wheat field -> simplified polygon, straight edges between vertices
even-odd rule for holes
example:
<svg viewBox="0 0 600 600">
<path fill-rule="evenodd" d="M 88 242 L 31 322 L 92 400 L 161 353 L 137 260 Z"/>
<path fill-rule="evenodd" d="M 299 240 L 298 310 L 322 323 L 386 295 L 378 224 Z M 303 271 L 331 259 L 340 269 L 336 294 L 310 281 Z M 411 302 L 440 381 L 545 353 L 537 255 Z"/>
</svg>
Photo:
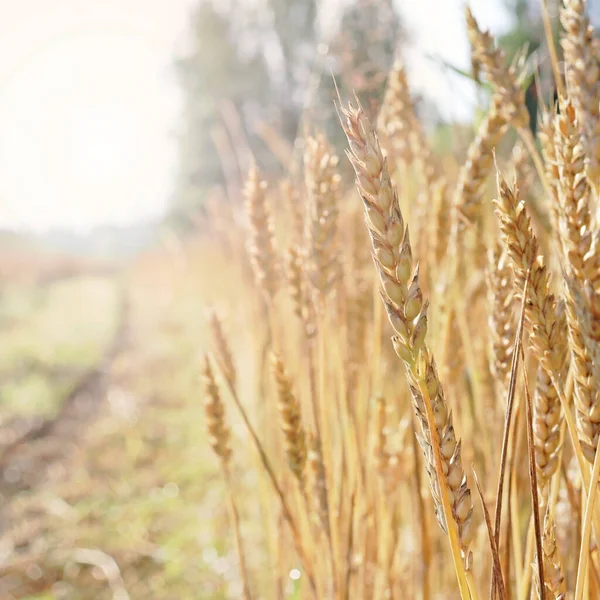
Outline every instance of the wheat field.
<svg viewBox="0 0 600 600">
<path fill-rule="evenodd" d="M 206 308 L 210 347 L 201 364 L 207 437 L 223 482 L 222 501 L 228 508 L 227 541 L 236 554 L 231 573 L 234 597 L 253 598 L 576 599 L 600 597 L 600 503 L 596 502 L 600 424 L 600 214 L 600 50 L 580 0 L 566 0 L 560 11 L 560 62 L 554 50 L 550 56 L 557 97 L 541 100 L 537 138 L 530 130 L 523 83 L 537 71 L 522 56 L 511 62 L 467 9 L 466 19 L 473 60 L 491 91 L 487 113 L 481 118 L 462 164 L 436 152 L 418 119 L 401 56 L 388 75 L 387 89 L 377 114 L 363 108 L 359 98 L 338 98 L 337 110 L 348 143 L 341 157 L 323 133 L 307 125 L 301 164 L 284 180 L 270 179 L 255 165 L 247 175 L 243 206 L 210 205 L 211 244 L 227 257 L 228 298 L 217 297 Z"/>
</svg>

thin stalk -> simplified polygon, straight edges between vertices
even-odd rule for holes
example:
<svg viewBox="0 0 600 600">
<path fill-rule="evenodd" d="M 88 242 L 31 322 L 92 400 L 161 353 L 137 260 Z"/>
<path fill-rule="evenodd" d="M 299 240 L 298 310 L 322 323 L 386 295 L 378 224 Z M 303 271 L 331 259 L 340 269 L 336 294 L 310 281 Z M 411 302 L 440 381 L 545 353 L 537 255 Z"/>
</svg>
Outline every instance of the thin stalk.
<svg viewBox="0 0 600 600">
<path fill-rule="evenodd" d="M 552 66 L 554 77 L 558 92 L 559 97 L 566 97 L 565 87 L 560 72 L 558 64 L 558 60 L 548 11 L 547 0 L 541 0 L 542 6 L 542 13 L 545 35 Z"/>
<path fill-rule="evenodd" d="M 327 378 L 326 370 L 327 366 L 325 342 L 325 334 L 327 323 L 325 316 L 325 305 L 323 301 L 318 307 L 317 313 L 318 323 L 317 337 L 318 341 L 318 401 L 322 410 L 321 416 L 322 420 L 321 439 L 316 441 L 321 447 L 321 455 L 323 459 L 323 467 L 325 471 L 326 488 L 325 495 L 325 508 L 327 515 L 327 533 L 329 556 L 334 598 L 338 585 L 338 573 L 336 551 L 334 542 L 332 516 L 330 507 L 331 503 L 328 490 L 335 489 L 333 479 L 333 467 L 334 459 L 329 416 L 328 411 L 333 403 L 327 400 L 326 382 Z M 328 448 L 331 461 L 328 470 L 325 461 L 323 447 Z"/>
<path fill-rule="evenodd" d="M 348 532 L 346 563 L 346 568 L 345 572 L 343 594 L 344 600 L 350 600 L 350 584 L 352 573 L 352 562 L 354 538 L 354 516 L 356 496 L 356 489 L 352 492 L 351 499 Z"/>
<path fill-rule="evenodd" d="M 574 454 L 576 455 L 579 468 L 580 475 L 583 482 L 582 491 L 585 495 L 585 489 L 590 487 L 590 472 L 584 460 L 580 442 L 578 437 L 574 420 L 570 410 L 569 404 L 554 375 L 552 375 L 551 379 L 563 408 L 565 418 L 573 446 Z M 595 531 L 600 533 L 600 517 L 598 510 L 594 510 L 592 517 Z"/>
<path fill-rule="evenodd" d="M 297 551 L 305 570 L 314 596 L 318 597 L 316 585 L 313 570 L 303 546 L 299 532 L 288 504 L 282 489 L 278 482 L 271 462 L 266 453 L 260 440 L 257 435 L 255 430 L 249 419 L 246 411 L 238 395 L 237 391 L 228 380 L 227 385 L 235 404 L 248 432 L 259 455 L 262 465 L 266 472 L 274 490 L 279 499 L 284 517 L 291 531 L 293 540 Z"/>
<path fill-rule="evenodd" d="M 421 479 L 419 453 L 416 435 L 411 435 L 412 441 L 415 470 L 415 484 L 417 493 L 416 498 L 417 511 L 421 529 L 421 555 L 423 563 L 422 568 L 422 600 L 430 600 L 430 578 L 431 548 L 428 530 L 424 503 L 424 499 L 421 493 Z"/>
<path fill-rule="evenodd" d="M 494 538 L 496 546 L 499 546 L 502 512 L 504 481 L 506 468 L 506 463 L 508 456 L 508 444 L 512 417 L 518 367 L 524 322 L 525 306 L 530 274 L 530 270 L 528 270 L 523 290 L 519 322 L 515 336 L 507 401 L 503 436 L 501 452 L 500 465 L 496 496 Z M 495 582 L 496 578 L 492 572 L 490 597 L 494 598 Z"/>
<path fill-rule="evenodd" d="M 379 286 L 379 282 L 375 279 L 374 288 L 374 301 L 373 332 L 372 363 L 372 385 L 371 394 L 377 394 L 381 393 L 381 382 L 382 376 L 381 369 L 381 365 L 383 317 L 383 305 L 380 299 Z"/>
<path fill-rule="evenodd" d="M 498 547 L 495 541 L 492 528 L 491 520 L 480 483 L 475 470 L 474 466 L 472 466 L 473 475 L 479 495 L 482 506 L 490 544 L 494 568 L 496 575 L 495 580 L 499 590 L 500 600 L 506 600 L 506 591 L 499 556 Z"/>
<path fill-rule="evenodd" d="M 539 514 L 539 501 L 538 494 L 537 473 L 535 459 L 535 451 L 533 433 L 533 410 L 531 396 L 530 396 L 526 370 L 524 367 L 523 372 L 526 403 L 526 416 L 528 447 L 529 461 L 529 468 L 531 487 L 532 509 L 535 537 L 538 568 L 540 587 L 540 600 L 546 600 L 543 557 L 542 542 L 542 535 Z"/>
<path fill-rule="evenodd" d="M 478 600 L 478 595 L 476 586 L 472 570 L 467 570 L 469 571 L 465 571 L 465 574 L 469 588 L 469 591 L 471 600 Z"/>
<path fill-rule="evenodd" d="M 533 557 L 534 534 L 533 515 L 529 520 L 528 530 L 523 565 L 523 577 L 519 589 L 519 600 L 526 600 L 529 586 L 531 579 L 531 564 Z"/>
<path fill-rule="evenodd" d="M 250 590 L 249 580 L 243 547 L 243 543 L 240 528 L 240 523 L 239 514 L 235 500 L 229 468 L 223 463 L 223 471 L 227 489 L 228 501 L 230 516 L 234 533 L 237 553 L 238 555 L 240 571 L 243 587 L 244 600 L 252 600 L 252 596 Z"/>
<path fill-rule="evenodd" d="M 587 578 L 585 577 L 587 570 L 589 555 L 590 551 L 589 546 L 592 523 L 592 516 L 598 487 L 597 483 L 600 470 L 600 439 L 596 451 L 585 511 L 581 538 L 579 562 L 577 571 L 576 588 L 574 600 L 582 600 L 584 587 L 584 582 Z"/>
<path fill-rule="evenodd" d="M 452 513 L 444 471 L 440 448 L 440 441 L 435 423 L 435 419 L 428 390 L 424 380 L 419 378 L 419 390 L 423 397 L 431 439 L 437 478 L 438 478 L 442 505 L 451 551 L 460 592 L 462 600 L 477 600 L 476 588 L 471 590 L 467 578 L 467 572 L 464 568 L 463 562 L 461 556 L 457 532 Z"/>
<path fill-rule="evenodd" d="M 518 434 L 521 414 L 520 406 L 518 403 L 515 409 L 513 430 L 508 469 L 509 478 L 508 489 L 509 513 L 509 536 L 512 536 L 512 545 L 514 549 L 514 564 L 516 581 L 520 582 L 522 575 L 522 551 L 520 539 L 520 529 L 519 508 L 517 494 L 516 472 L 514 468 L 517 449 Z M 510 583 L 510 567 L 507 567 L 506 581 Z M 510 594 L 510 584 L 506 593 Z"/>
<path fill-rule="evenodd" d="M 548 182 L 543 164 L 536 148 L 535 143 L 531 129 L 527 128 L 519 128 L 518 131 L 519 136 L 525 145 L 535 166 L 537 173 L 545 193 L 548 198 L 552 198 L 552 191 Z"/>
<path fill-rule="evenodd" d="M 510 493 L 510 506 L 511 516 L 510 520 L 511 524 L 512 546 L 514 547 L 513 560 L 515 575 L 515 579 L 518 589 L 523 578 L 523 559 L 521 543 L 521 537 L 519 514 L 519 509 L 516 488 L 516 476 L 514 472 L 511 474 Z M 521 596 L 517 595 L 518 599 Z"/>
</svg>

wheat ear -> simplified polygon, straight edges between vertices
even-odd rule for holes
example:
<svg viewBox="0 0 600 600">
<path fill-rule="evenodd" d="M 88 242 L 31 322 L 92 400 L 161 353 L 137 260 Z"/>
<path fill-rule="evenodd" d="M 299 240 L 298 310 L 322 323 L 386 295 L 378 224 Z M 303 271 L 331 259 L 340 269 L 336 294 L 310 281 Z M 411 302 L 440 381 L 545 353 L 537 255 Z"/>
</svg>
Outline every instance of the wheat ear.
<svg viewBox="0 0 600 600">
<path fill-rule="evenodd" d="M 490 329 L 490 369 L 496 383 L 498 397 L 505 397 L 507 393 L 512 360 L 512 356 L 516 326 L 514 308 L 513 274 L 508 257 L 497 244 L 491 253 L 487 273 L 488 280 L 489 314 L 488 321 Z"/>
<path fill-rule="evenodd" d="M 500 99 L 498 109 L 507 122 L 512 123 L 517 129 L 528 126 L 529 116 L 525 103 L 525 94 L 519 83 L 515 65 L 508 66 L 503 50 L 494 46 L 494 40 L 489 32 L 481 30 L 470 9 L 466 7 L 466 14 L 467 32 L 472 48 L 474 60 L 480 64 L 482 70 L 494 89 L 495 96 Z"/>
<path fill-rule="evenodd" d="M 236 386 L 237 374 L 234 361 L 233 356 L 226 337 L 224 333 L 222 323 L 216 312 L 212 311 L 209 316 L 208 322 L 214 347 L 215 356 L 222 374 L 230 385 L 235 388 Z"/>
<path fill-rule="evenodd" d="M 261 179 L 260 174 L 256 166 L 252 166 L 249 172 L 245 187 L 246 209 L 250 225 L 250 233 L 248 243 L 248 250 L 256 279 L 259 286 L 269 298 L 273 298 L 278 289 L 279 279 L 276 248 L 275 244 L 272 219 L 266 196 L 267 183 Z"/>
<path fill-rule="evenodd" d="M 306 223 L 307 262 L 305 266 L 308 279 L 317 293 L 322 297 L 326 295 L 333 289 L 341 274 L 341 269 L 338 258 L 337 223 L 338 219 L 340 176 L 338 170 L 339 159 L 323 134 L 307 137 L 305 145 L 304 164 L 305 181 L 308 194 L 308 211 Z"/>
<path fill-rule="evenodd" d="M 389 143 L 395 159 L 401 161 L 409 166 L 414 160 L 413 146 L 410 141 L 415 132 L 416 116 L 409 93 L 409 88 L 403 63 L 398 58 L 388 74 L 387 84 L 377 122 L 378 130 Z"/>
<path fill-rule="evenodd" d="M 284 436 L 284 445 L 289 467 L 297 480 L 302 491 L 305 489 L 306 444 L 305 433 L 302 423 L 300 406 L 293 391 L 292 386 L 281 358 L 276 354 L 271 354 L 271 362 L 272 372 L 277 387 L 278 397 L 278 404 L 281 426 Z"/>
<path fill-rule="evenodd" d="M 562 38 L 561 42 L 564 54 L 567 85 L 577 109 L 583 117 L 581 125 L 586 148 L 588 177 L 597 197 L 600 191 L 600 94 L 598 88 L 598 80 L 600 76 L 600 65 L 595 55 L 593 46 L 594 32 L 586 15 L 586 2 L 582 0 L 565 0 L 560 12 L 560 19 L 566 33 Z"/>
<path fill-rule="evenodd" d="M 548 508 L 544 520 L 544 528 L 542 542 L 542 553 L 544 565 L 545 595 L 546 600 L 566 600 L 566 583 L 562 567 L 555 536 L 555 525 Z M 532 569 L 534 576 L 536 598 L 541 598 L 540 584 L 536 569 Z"/>
<path fill-rule="evenodd" d="M 582 303 L 577 304 L 577 298 L 583 298 L 581 291 L 585 281 L 597 282 L 600 275 L 597 271 L 598 257 L 592 252 L 591 211 L 589 201 L 589 192 L 584 162 L 584 151 L 575 106 L 568 100 L 561 100 L 561 113 L 555 118 L 555 149 L 559 179 L 558 187 L 560 238 L 565 256 L 568 276 L 565 294 L 570 347 L 575 383 L 575 394 L 577 410 L 577 422 L 584 456 L 593 463 L 600 427 L 600 400 L 598 393 L 597 367 L 593 362 L 591 347 L 585 336 L 586 308 Z"/>
<path fill-rule="evenodd" d="M 204 383 L 205 395 L 205 401 L 204 406 L 208 433 L 209 435 L 209 443 L 215 453 L 219 458 L 224 467 L 228 466 L 231 457 L 230 438 L 230 432 L 225 422 L 225 412 L 218 387 L 212 370 L 208 356 L 205 355 L 202 368 L 202 375 Z"/>
<path fill-rule="evenodd" d="M 538 474 L 537 482 L 541 491 L 546 485 L 557 470 L 559 465 L 561 442 L 561 425 L 562 421 L 560 401 L 550 378 L 544 369 L 539 367 L 537 373 L 536 389 L 533 402 L 534 412 L 533 432 L 534 436 L 535 461 Z"/>
<path fill-rule="evenodd" d="M 343 117 L 342 123 L 350 148 L 348 155 L 356 174 L 358 190 L 362 198 L 373 249 L 373 259 L 381 281 L 381 294 L 390 322 L 396 333 L 392 339 L 396 351 L 405 364 L 416 413 L 422 428 L 421 446 L 424 452 L 439 523 L 448 532 L 455 560 L 459 549 L 463 564 L 456 566 L 461 592 L 466 598 L 468 593 L 463 568 L 468 571 L 472 558 L 469 547 L 474 531 L 472 501 L 462 464 L 460 446 L 456 439 L 451 414 L 445 400 L 433 358 L 426 344 L 427 320 L 427 305 L 419 286 L 418 265 L 414 265 L 408 230 L 401 214 L 396 191 L 391 182 L 389 171 L 381 151 L 377 137 L 366 117 L 361 105 L 341 108 Z"/>
<path fill-rule="evenodd" d="M 526 321 L 531 332 L 530 342 L 536 356 L 548 373 L 558 378 L 562 376 L 567 346 L 565 342 L 566 324 L 564 316 L 557 313 L 556 299 L 550 290 L 550 278 L 548 270 L 538 250 L 538 241 L 531 228 L 530 219 L 527 214 L 524 203 L 520 200 L 517 189 L 511 189 L 502 176 L 498 173 L 498 196 L 494 202 L 503 240 L 513 264 L 515 273 L 515 289 L 519 295 L 526 281 L 527 272 L 531 270 L 525 310 Z"/>
<path fill-rule="evenodd" d="M 596 320 L 600 317 L 598 296 L 589 283 L 583 285 L 579 279 L 567 276 L 565 280 L 565 293 L 570 346 L 575 383 L 575 396 L 577 411 L 577 424 L 583 454 L 590 463 L 594 462 L 600 431 L 600 365 L 598 361 L 600 357 L 600 337 Z"/>
<path fill-rule="evenodd" d="M 595 288 L 600 281 L 600 254 L 591 251 L 593 242 L 592 221 L 592 211 L 590 201 L 590 193 L 585 168 L 585 155 L 578 116 L 573 103 L 569 100 L 561 100 L 560 106 L 561 110 L 555 119 L 555 135 L 554 139 L 556 167 L 558 172 L 559 228 L 560 237 L 568 264 L 568 269 L 582 282 L 589 279 Z"/>
<path fill-rule="evenodd" d="M 202 368 L 202 377 L 204 382 L 205 396 L 204 407 L 210 445 L 220 461 L 228 492 L 230 516 L 234 532 L 243 586 L 244 600 L 251 600 L 251 595 L 242 538 L 239 523 L 239 513 L 233 491 L 229 465 L 232 453 L 230 446 L 230 432 L 225 420 L 225 412 L 218 387 L 211 367 L 209 358 L 205 355 Z"/>
</svg>

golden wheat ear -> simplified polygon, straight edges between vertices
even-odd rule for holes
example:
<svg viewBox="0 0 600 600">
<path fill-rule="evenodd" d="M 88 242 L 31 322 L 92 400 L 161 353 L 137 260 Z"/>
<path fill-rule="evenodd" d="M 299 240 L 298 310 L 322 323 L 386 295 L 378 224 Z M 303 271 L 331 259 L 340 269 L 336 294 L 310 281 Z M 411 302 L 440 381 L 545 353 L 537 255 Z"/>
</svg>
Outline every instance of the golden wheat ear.
<svg viewBox="0 0 600 600">
<path fill-rule="evenodd" d="M 266 195 L 267 186 L 256 166 L 252 166 L 248 174 L 244 192 L 246 200 L 246 210 L 249 222 L 249 228 L 248 251 L 258 286 L 270 300 L 274 297 L 279 287 L 279 270 L 278 259 L 274 235 L 272 218 Z"/>
<path fill-rule="evenodd" d="M 213 450 L 224 466 L 228 465 L 231 458 L 230 437 L 230 432 L 228 427 L 225 422 L 225 409 L 220 394 L 210 363 L 208 356 L 204 356 L 202 371 L 205 393 L 205 413 L 209 438 L 209 442 Z"/>
<path fill-rule="evenodd" d="M 600 189 L 600 91 L 597 86 L 600 75 L 600 67 L 594 44 L 594 31 L 586 14 L 586 2 L 582 0 L 565 0 L 560 11 L 560 20 L 566 33 L 561 37 L 561 44 L 563 49 L 567 88 L 581 119 L 581 130 L 584 140 L 587 163 L 586 167 L 590 183 L 598 200 Z"/>
<path fill-rule="evenodd" d="M 424 454 L 437 516 L 441 526 L 448 533 L 461 594 L 465 599 L 469 597 L 468 579 L 472 558 L 469 548 L 474 532 L 472 500 L 462 465 L 460 442 L 456 440 L 451 413 L 446 403 L 433 358 L 426 344 L 428 302 L 424 300 L 419 283 L 419 264 L 414 264 L 409 235 L 400 208 L 396 190 L 392 184 L 387 164 L 383 157 L 378 139 L 360 105 L 350 105 L 342 109 L 343 125 L 349 145 L 348 155 L 356 174 L 357 187 L 364 205 L 366 220 L 372 243 L 374 263 L 381 282 L 381 296 L 391 324 L 396 334 L 392 339 L 396 352 L 405 364 L 415 411 L 421 425 L 422 434 L 420 440 Z"/>
<path fill-rule="evenodd" d="M 232 482 L 230 467 L 232 453 L 230 443 L 230 431 L 225 419 L 225 410 L 217 383 L 211 366 L 209 357 L 205 354 L 201 370 L 205 394 L 204 409 L 210 445 L 219 459 L 223 475 L 226 483 L 230 518 L 234 533 L 243 587 L 244 600 L 252 600 L 243 542 L 240 528 L 240 520 Z"/>
<path fill-rule="evenodd" d="M 313 137 L 309 136 L 305 141 L 304 168 L 306 186 L 308 194 L 308 211 L 305 232 L 305 237 L 307 248 L 307 259 L 306 270 L 307 278 L 316 293 L 321 297 L 326 296 L 335 286 L 341 275 L 341 266 L 339 262 L 338 233 L 338 221 L 340 186 L 340 176 L 338 170 L 339 160 L 323 133 Z"/>
<path fill-rule="evenodd" d="M 490 327 L 490 369 L 495 383 L 497 400 L 504 402 L 508 388 L 512 359 L 513 345 L 516 328 L 516 319 L 513 280 L 513 273 L 508 256 L 497 243 L 490 253 L 487 271 L 489 308 L 488 313 L 488 323 Z"/>
<path fill-rule="evenodd" d="M 495 97 L 499 99 L 497 108 L 507 122 L 513 124 L 517 129 L 527 127 L 529 123 L 529 115 L 525 103 L 525 94 L 519 82 L 519 74 L 515 72 L 516 65 L 509 65 L 503 50 L 495 46 L 494 39 L 488 31 L 482 31 L 468 6 L 466 12 L 467 33 L 472 47 L 473 59 L 479 66 L 493 87 Z"/>
<path fill-rule="evenodd" d="M 233 356 L 228 341 L 224 332 L 222 322 L 215 311 L 211 311 L 208 318 L 208 324 L 213 343 L 215 357 L 223 376 L 231 387 L 235 388 L 237 383 L 237 373 Z"/>
<path fill-rule="evenodd" d="M 305 476 L 306 454 L 306 438 L 301 416 L 300 406 L 293 392 L 291 383 L 281 358 L 275 354 L 271 354 L 271 366 L 274 379 L 277 387 L 278 401 L 281 428 L 284 435 L 284 445 L 289 467 L 297 480 L 301 490 L 304 491 L 306 483 Z"/>
</svg>

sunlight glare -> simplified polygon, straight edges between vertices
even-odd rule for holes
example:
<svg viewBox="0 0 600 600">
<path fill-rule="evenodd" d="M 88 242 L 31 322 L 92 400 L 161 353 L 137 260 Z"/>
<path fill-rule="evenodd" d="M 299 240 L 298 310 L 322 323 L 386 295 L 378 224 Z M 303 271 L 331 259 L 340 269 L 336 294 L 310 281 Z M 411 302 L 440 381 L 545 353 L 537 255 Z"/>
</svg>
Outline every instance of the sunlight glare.
<svg viewBox="0 0 600 600">
<path fill-rule="evenodd" d="M 0 156 L 0 227 L 41 230 L 65 228 L 83 232 L 100 225 L 129 225 L 158 218 L 165 212 L 172 191 L 176 149 L 173 133 L 179 109 L 178 91 L 169 71 L 173 58 L 167 39 L 156 38 L 143 25 L 144 11 L 108 10 L 98 11 L 92 22 L 77 25 L 74 12 L 65 12 L 61 31 L 38 31 L 37 40 L 32 34 L 29 48 L 25 48 L 26 32 L 16 38 L 24 44 L 22 55 L 9 64 L 9 54 L 0 55 Z M 153 4 L 157 28 L 165 14 L 158 4 Z M 39 19 L 39 27 L 51 21 Z M 87 14 L 82 12 L 79 18 L 85 21 Z M 168 25 L 175 31 L 175 21 Z"/>
<path fill-rule="evenodd" d="M 136 142 L 143 136 L 135 119 L 135 115 L 118 106 L 98 105 L 82 110 L 73 117 L 70 154 L 73 174 L 83 182 L 102 183 L 124 177 L 135 156 Z"/>
</svg>

